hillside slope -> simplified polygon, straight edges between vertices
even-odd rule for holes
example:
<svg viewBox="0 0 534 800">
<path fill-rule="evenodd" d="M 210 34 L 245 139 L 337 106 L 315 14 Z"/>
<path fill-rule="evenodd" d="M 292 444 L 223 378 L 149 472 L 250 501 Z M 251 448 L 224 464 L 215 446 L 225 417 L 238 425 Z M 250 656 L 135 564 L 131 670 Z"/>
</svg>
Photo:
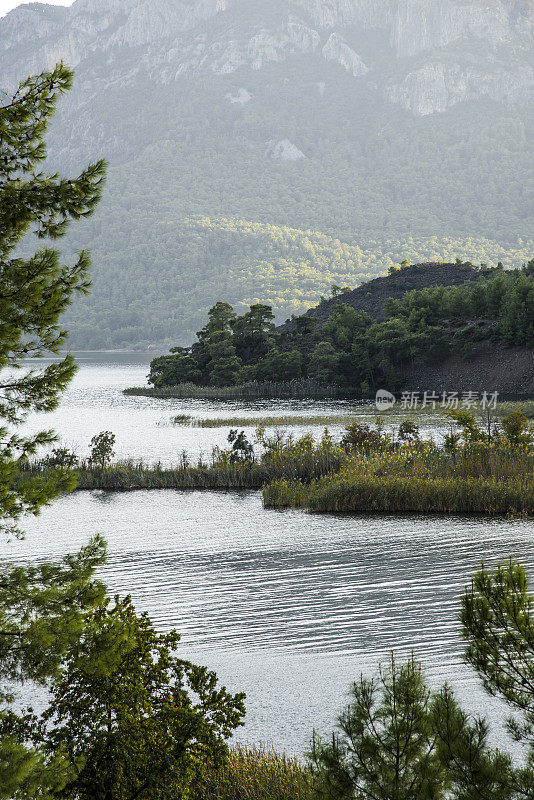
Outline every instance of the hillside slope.
<svg viewBox="0 0 534 800">
<path fill-rule="evenodd" d="M 450 356 L 436 363 L 410 366 L 404 370 L 401 385 L 401 391 L 418 392 L 473 392 L 481 396 L 483 392 L 493 393 L 498 392 L 502 399 L 509 398 L 534 398 L 534 349 L 526 347 L 520 348 L 506 348 L 493 341 L 486 341 L 475 346 L 467 358 L 456 355 Z"/>
<path fill-rule="evenodd" d="M 74 171 L 96 156 L 107 156 L 111 166 L 105 196 L 95 216 L 72 229 L 64 243 L 65 255 L 86 246 L 93 252 L 93 297 L 78 301 L 67 319 L 73 347 L 120 347 L 190 340 L 212 302 L 223 294 L 236 306 L 252 299 L 272 301 L 280 321 L 313 305 L 333 282 L 353 286 L 403 260 L 418 261 L 465 259 L 516 266 L 531 256 L 534 213 L 534 12 L 532 3 L 521 0 L 390 0 L 151 0 L 77 0 L 69 9 L 27 3 L 0 20 L 0 71 L 3 88 L 11 91 L 20 79 L 62 58 L 76 69 L 75 86 L 61 104 L 49 134 L 50 168 Z M 314 237 L 330 237 L 333 257 L 316 257 Z M 314 287 L 306 281 L 314 273 Z"/>
<path fill-rule="evenodd" d="M 481 278 L 485 274 L 469 264 L 438 262 L 428 262 L 408 266 L 387 276 L 377 278 L 365 283 L 354 290 L 324 300 L 318 305 L 308 310 L 305 316 L 315 319 L 319 327 L 323 326 L 340 303 L 367 314 L 380 323 L 387 318 L 386 303 L 389 298 L 400 299 L 408 292 L 434 286 L 458 286 Z M 289 321 L 277 329 L 281 334 L 295 330 L 295 322 Z"/>
<path fill-rule="evenodd" d="M 210 310 L 204 326 L 191 346 L 173 348 L 170 354 L 152 360 L 149 381 L 157 390 L 168 389 L 177 396 L 197 396 L 200 387 L 224 387 L 229 396 L 246 396 L 247 392 L 268 396 L 277 391 L 302 396 L 320 396 L 332 393 L 369 396 L 377 390 L 431 392 L 496 392 L 517 395 L 531 394 L 534 389 L 534 258 L 521 269 L 509 271 L 498 268 L 477 269 L 468 264 L 427 263 L 405 267 L 384 278 L 374 279 L 353 291 L 344 292 L 275 329 L 270 306 L 255 303 L 246 313 L 236 313 L 228 303 L 218 302 Z"/>
</svg>

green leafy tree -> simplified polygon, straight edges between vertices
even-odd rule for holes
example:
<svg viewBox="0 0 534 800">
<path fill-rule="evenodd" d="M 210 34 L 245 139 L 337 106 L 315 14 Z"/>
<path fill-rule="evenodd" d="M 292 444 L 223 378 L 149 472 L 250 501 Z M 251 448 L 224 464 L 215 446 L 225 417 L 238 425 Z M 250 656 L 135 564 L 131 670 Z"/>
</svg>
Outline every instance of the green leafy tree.
<svg viewBox="0 0 534 800">
<path fill-rule="evenodd" d="M 93 437 L 91 440 L 90 464 L 104 470 L 109 466 L 115 454 L 113 449 L 115 442 L 115 435 L 109 431 L 103 431 Z"/>
<path fill-rule="evenodd" d="M 248 364 L 253 363 L 262 357 L 269 349 L 273 342 L 271 334 L 274 327 L 273 321 L 274 317 L 271 306 L 263 304 L 256 304 L 251 306 L 249 311 L 241 317 L 237 317 L 232 324 L 233 332 L 233 342 L 237 353 L 244 363 Z"/>
<path fill-rule="evenodd" d="M 521 565 L 511 561 L 491 571 L 483 567 L 474 577 L 462 600 L 461 618 L 463 634 L 467 642 L 466 659 L 475 668 L 488 694 L 503 700 L 512 712 L 505 723 L 512 739 L 524 747 L 524 756 L 515 764 L 510 755 L 490 746 L 488 739 L 488 723 L 482 718 L 469 716 L 459 706 L 449 686 L 432 695 L 425 684 L 418 666 L 413 660 L 398 668 L 393 659 L 388 669 L 380 671 L 378 680 L 363 679 L 353 685 L 351 702 L 339 719 L 339 733 L 334 734 L 331 742 L 315 741 L 310 755 L 318 797 L 330 800 L 439 800 L 531 800 L 534 794 L 534 597 L 529 593 L 526 571 Z"/>
<path fill-rule="evenodd" d="M 380 669 L 378 679 L 362 678 L 352 686 L 351 701 L 339 719 L 339 732 L 333 734 L 331 741 L 313 740 L 310 758 L 315 780 L 316 796 L 324 800 L 499 800 L 519 800 L 519 796 L 532 797 L 517 793 L 519 775 L 514 770 L 509 756 L 488 746 L 488 725 L 482 718 L 468 716 L 459 706 L 451 689 L 447 686 L 432 694 L 426 684 L 419 665 L 413 659 L 398 667 L 393 657 L 387 669 Z"/>
<path fill-rule="evenodd" d="M 231 305 L 227 303 L 219 301 L 208 311 L 208 322 L 201 331 L 197 334 L 199 342 L 209 341 L 213 333 L 227 332 L 231 334 L 232 325 L 235 323 L 236 315 Z"/>
<path fill-rule="evenodd" d="M 232 385 L 236 383 L 243 363 L 238 359 L 233 342 L 232 327 L 236 319 L 232 306 L 227 303 L 217 302 L 210 310 L 208 316 L 208 322 L 198 334 L 198 341 L 193 345 L 191 352 L 202 374 L 202 379 L 204 383 L 217 386 Z"/>
<path fill-rule="evenodd" d="M 389 438 L 379 429 L 373 429 L 369 425 L 362 423 L 355 422 L 350 424 L 346 427 L 340 443 L 342 448 L 349 453 L 359 452 L 360 450 L 369 452 L 379 450 L 389 443 Z"/>
<path fill-rule="evenodd" d="M 46 469 L 64 468 L 69 469 L 73 469 L 78 466 L 79 460 L 76 453 L 64 447 L 57 448 L 53 448 L 50 454 L 49 454 L 42 459 L 40 463 Z"/>
<path fill-rule="evenodd" d="M 14 698 L 13 688 L 21 680 L 31 680 L 44 686 L 48 685 L 51 678 L 60 676 L 64 658 L 86 629 L 95 607 L 101 604 L 105 595 L 105 586 L 94 577 L 95 570 L 104 564 L 106 559 L 106 546 L 101 537 L 97 536 L 77 554 L 67 556 L 59 563 L 44 563 L 37 566 L 20 566 L 4 565 L 0 571 L 0 678 L 9 683 L 10 689 L 2 688 L 0 694 L 0 800 L 11 800 L 15 797 L 46 797 L 45 789 L 62 784 L 63 764 L 60 757 L 47 761 L 38 747 L 29 743 L 27 724 L 9 709 Z"/>
<path fill-rule="evenodd" d="M 188 787 L 199 766 L 215 768 L 221 764 L 227 752 L 226 741 L 242 722 L 244 694 L 229 694 L 224 687 L 219 687 L 214 673 L 175 656 L 179 638 L 178 633 L 157 634 L 146 614 L 137 615 L 129 597 L 121 601 L 117 598 L 114 604 L 107 602 L 95 611 L 86 633 L 70 651 L 64 672 L 52 686 L 52 702 L 40 721 L 28 720 L 28 728 L 48 759 L 67 761 L 68 778 L 65 786 L 48 796 L 55 798 L 75 797 L 79 800 L 171 800 L 187 796 Z"/>
<path fill-rule="evenodd" d="M 211 359 L 207 366 L 209 373 L 209 384 L 216 386 L 228 386 L 237 383 L 243 365 L 240 359 L 237 357 L 230 333 L 223 331 L 212 333 L 211 339 L 208 349 Z"/>
<path fill-rule="evenodd" d="M 460 430 L 462 439 L 465 443 L 472 442 L 479 442 L 487 440 L 486 434 L 477 423 L 474 416 L 471 412 L 461 409 L 450 409 L 444 412 L 445 416 L 452 420 Z"/>
<path fill-rule="evenodd" d="M 228 442 L 232 444 L 232 451 L 230 457 L 230 463 L 250 463 L 254 462 L 255 458 L 253 445 L 248 440 L 244 431 L 239 432 L 236 430 L 231 430 L 228 437 Z"/>
<path fill-rule="evenodd" d="M 298 339 L 308 339 L 314 336 L 317 325 L 317 319 L 306 314 L 295 319 L 295 333 Z"/>
<path fill-rule="evenodd" d="M 303 360 L 301 352 L 297 349 L 281 352 L 274 346 L 264 358 L 259 361 L 254 370 L 254 375 L 257 380 L 262 381 L 284 382 L 301 379 L 303 370 Z"/>
<path fill-rule="evenodd" d="M 523 446 L 530 447 L 534 444 L 534 435 L 530 429 L 528 419 L 523 411 L 517 410 L 502 418 L 501 425 L 505 437 L 513 447 Z"/>
<path fill-rule="evenodd" d="M 175 386 L 181 383 L 199 383 L 202 377 L 202 373 L 191 353 L 190 349 L 177 347 L 171 350 L 171 356 L 161 356 L 151 361 L 148 382 L 155 387 Z"/>
<path fill-rule="evenodd" d="M 336 383 L 338 375 L 340 356 L 330 342 L 326 341 L 322 341 L 317 344 L 310 355 L 308 366 L 308 375 L 318 381 L 325 384 Z"/>
<path fill-rule="evenodd" d="M 405 419 L 400 424 L 398 432 L 398 437 L 400 441 L 418 441 L 420 438 L 420 433 L 419 426 L 413 420 Z"/>
</svg>

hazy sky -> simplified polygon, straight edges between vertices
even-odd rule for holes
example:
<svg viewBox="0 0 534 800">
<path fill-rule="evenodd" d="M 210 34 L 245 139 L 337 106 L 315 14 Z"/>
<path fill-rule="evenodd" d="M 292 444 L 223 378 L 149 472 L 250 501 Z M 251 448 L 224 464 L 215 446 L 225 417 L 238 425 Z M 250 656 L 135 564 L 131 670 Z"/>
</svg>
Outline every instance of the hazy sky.
<svg viewBox="0 0 534 800">
<path fill-rule="evenodd" d="M 13 8 L 19 5 L 21 5 L 20 0 L 0 0 L 0 17 L 6 14 Z M 67 6 L 72 4 L 73 0 L 54 0 L 49 4 L 56 5 L 62 5 Z M 43 0 L 37 0 L 37 2 L 41 2 Z"/>
</svg>

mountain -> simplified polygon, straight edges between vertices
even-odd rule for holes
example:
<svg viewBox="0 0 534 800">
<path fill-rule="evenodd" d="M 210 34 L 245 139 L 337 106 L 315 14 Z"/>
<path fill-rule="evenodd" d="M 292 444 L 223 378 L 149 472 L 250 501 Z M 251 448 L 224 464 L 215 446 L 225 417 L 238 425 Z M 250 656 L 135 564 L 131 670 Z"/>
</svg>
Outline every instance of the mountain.
<svg viewBox="0 0 534 800">
<path fill-rule="evenodd" d="M 61 103 L 48 135 L 50 168 L 70 172 L 103 155 L 111 162 L 106 194 L 95 216 L 74 226 L 64 241 L 65 255 L 87 246 L 93 254 L 93 295 L 76 302 L 65 319 L 74 348 L 142 346 L 189 341 L 215 300 L 226 299 L 238 309 L 255 300 L 273 303 L 279 322 L 313 305 L 332 283 L 355 286 L 408 257 L 411 262 L 463 259 L 517 266 L 534 252 L 534 7 L 531 0 L 167 0 L 78 0 L 69 8 L 35 4 L 19 6 L 0 21 L 0 73 L 3 90 L 11 91 L 21 78 L 49 67 L 61 58 L 76 70 L 74 87 Z"/>
</svg>

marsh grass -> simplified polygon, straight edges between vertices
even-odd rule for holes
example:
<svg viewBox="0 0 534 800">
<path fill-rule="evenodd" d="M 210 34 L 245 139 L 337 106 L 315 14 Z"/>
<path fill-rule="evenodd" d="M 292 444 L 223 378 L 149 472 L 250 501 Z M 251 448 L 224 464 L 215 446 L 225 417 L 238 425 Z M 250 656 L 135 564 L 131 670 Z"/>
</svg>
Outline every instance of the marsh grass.
<svg viewBox="0 0 534 800">
<path fill-rule="evenodd" d="M 503 401 L 498 403 L 495 412 L 496 416 L 500 418 L 517 411 L 522 411 L 528 419 L 534 419 L 534 400 L 526 400 L 524 401 Z"/>
<path fill-rule="evenodd" d="M 336 386 L 326 385 L 310 379 L 284 382 L 252 382 L 234 386 L 200 386 L 190 383 L 186 383 L 171 387 L 133 387 L 123 390 L 124 395 L 160 398 L 234 399 L 323 399 L 339 397 L 341 390 Z"/>
<path fill-rule="evenodd" d="M 334 425 L 345 426 L 357 421 L 359 415 L 353 414 L 345 415 L 312 415 L 308 416 L 296 415 L 244 417 L 210 418 L 194 419 L 185 415 L 180 415 L 174 418 L 173 423 L 179 425 L 185 425 L 189 424 L 193 427 L 204 428 L 218 428 L 222 427 L 235 428 L 255 428 L 259 427 L 270 428 L 279 428 Z"/>
<path fill-rule="evenodd" d="M 132 461 L 118 462 L 102 469 L 82 461 L 77 470 L 78 488 L 87 490 L 128 491 L 139 489 L 183 489 L 242 490 L 263 488 L 264 506 L 274 508 L 301 507 L 316 511 L 371 513 L 444 513 L 502 515 L 534 515 L 534 447 L 529 443 L 515 444 L 501 435 L 491 440 L 456 443 L 452 449 L 440 446 L 432 439 L 403 441 L 360 424 L 353 429 L 353 435 L 337 443 L 326 429 L 318 442 L 309 432 L 299 438 L 278 431 L 268 436 L 262 428 L 256 431 L 256 445 L 262 449 L 261 456 L 255 457 L 251 446 L 244 455 L 240 450 L 214 448 L 210 456 L 193 463 L 184 451 L 175 466 L 149 465 Z M 45 481 L 50 470 L 46 460 L 25 466 L 20 478 L 37 477 Z"/>
<path fill-rule="evenodd" d="M 226 764 L 219 769 L 211 771 L 204 767 L 193 784 L 189 800 L 311 800 L 312 796 L 311 772 L 296 759 L 279 753 L 272 749 L 260 746 L 248 747 L 237 745 L 231 749 Z"/>
<path fill-rule="evenodd" d="M 381 477 L 361 475 L 351 479 L 324 480 L 306 484 L 296 481 L 278 481 L 263 488 L 264 506 L 272 508 L 305 508 L 317 512 L 346 513 L 388 513 L 447 514 L 505 516 L 531 516 L 534 512 L 534 483 L 516 481 L 505 483 L 482 479 L 433 478 L 427 479 L 410 477 L 402 478 L 391 476 Z"/>
<path fill-rule="evenodd" d="M 317 443 L 309 433 L 296 439 L 292 436 L 262 436 L 261 441 L 264 451 L 259 460 L 240 460 L 233 451 L 214 448 L 209 458 L 202 457 L 194 464 L 185 452 L 181 454 L 178 464 L 172 467 L 165 467 L 160 464 L 149 465 L 131 460 L 118 461 L 104 469 L 97 468 L 83 461 L 76 470 L 78 490 L 128 491 L 146 489 L 261 489 L 264 484 L 283 478 L 309 481 L 338 471 L 345 457 L 344 453 L 326 432 Z M 47 476 L 48 468 L 41 462 L 33 462 L 24 467 L 23 477 Z"/>
<path fill-rule="evenodd" d="M 369 453 L 361 452 L 348 458 L 337 474 L 309 481 L 280 479 L 262 488 L 265 507 L 278 508 L 298 507 L 320 512 L 479 514 L 497 516 L 534 514 L 534 453 L 528 449 L 514 448 L 503 442 L 493 445 L 485 443 L 469 443 L 451 455 L 430 441 L 403 444 L 395 448 Z"/>
<path fill-rule="evenodd" d="M 379 411 L 371 401 L 357 410 L 364 415 L 377 416 L 391 420 L 416 419 L 422 423 L 428 418 L 434 418 L 443 423 L 443 414 L 444 410 L 438 402 L 434 409 L 431 404 L 403 408 L 402 404 L 398 399 L 396 404 L 390 408 Z M 470 409 L 477 419 L 485 421 L 489 410 L 490 416 L 499 419 L 515 411 L 521 410 L 530 419 L 534 419 L 534 400 L 526 400 L 524 401 L 503 401 L 497 402 L 496 407 L 484 411 L 476 404 Z M 461 401 L 458 408 L 462 408 Z"/>
<path fill-rule="evenodd" d="M 347 426 L 360 420 L 365 421 L 380 418 L 391 424 L 397 425 L 406 419 L 417 421 L 419 425 L 445 427 L 447 423 L 442 412 L 429 406 L 424 408 L 403 409 L 398 405 L 384 411 L 378 411 L 374 403 L 356 405 L 350 413 L 328 413 L 312 415 L 245 416 L 197 418 L 185 413 L 175 416 L 172 421 L 174 425 L 204 428 L 254 428 L 258 427 L 283 429 L 292 427 L 321 426 Z M 490 415 L 495 421 L 517 410 L 522 410 L 528 418 L 534 418 L 534 400 L 522 403 L 509 401 L 497 404 L 496 409 L 490 411 Z M 474 413 L 484 425 L 487 421 L 487 415 Z"/>
</svg>

